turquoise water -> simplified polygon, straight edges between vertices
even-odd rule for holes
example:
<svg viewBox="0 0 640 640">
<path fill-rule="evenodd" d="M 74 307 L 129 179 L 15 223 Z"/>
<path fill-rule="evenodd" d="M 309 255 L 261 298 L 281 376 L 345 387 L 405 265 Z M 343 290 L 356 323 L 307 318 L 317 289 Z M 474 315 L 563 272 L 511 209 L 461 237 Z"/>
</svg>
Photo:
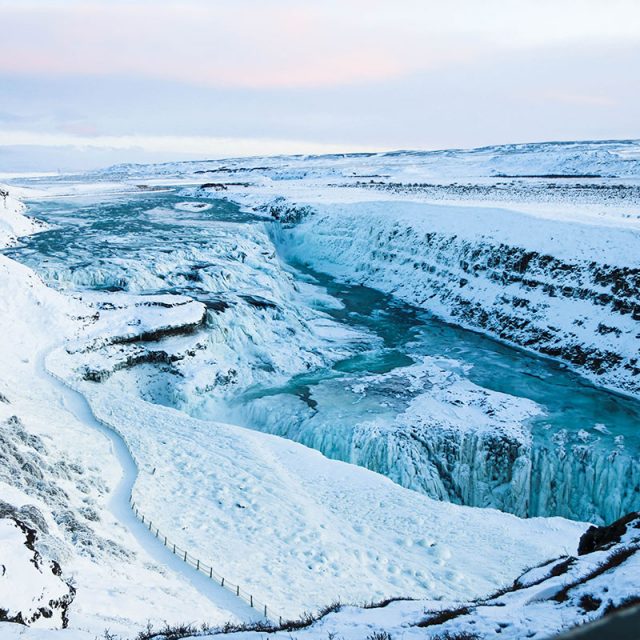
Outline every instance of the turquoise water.
<svg viewBox="0 0 640 640">
<path fill-rule="evenodd" d="M 573 433 L 586 430 L 605 447 L 614 447 L 616 436 L 623 436 L 626 446 L 634 452 L 640 451 L 640 401 L 600 389 L 566 368 L 565 364 L 533 355 L 480 334 L 448 324 L 421 310 L 400 302 L 381 292 L 367 287 L 346 285 L 301 265 L 296 265 L 303 277 L 310 277 L 343 303 L 343 309 L 322 309 L 339 322 L 369 330 L 379 337 L 381 346 L 372 351 L 365 351 L 338 362 L 329 370 L 319 371 L 294 378 L 279 390 L 284 393 L 299 393 L 298 388 L 320 383 L 325 379 L 339 377 L 341 373 L 384 373 L 410 364 L 423 355 L 448 357 L 472 365 L 466 376 L 475 384 L 496 391 L 533 400 L 544 408 L 545 416 L 533 419 L 532 428 L 546 432 L 566 429 Z M 278 393 L 278 389 L 253 389 L 247 394 L 253 397 Z"/>
<path fill-rule="evenodd" d="M 98 264 L 118 275 L 113 281 L 101 287 L 92 285 L 85 288 L 127 289 L 126 272 L 115 268 L 116 260 L 123 262 L 148 259 L 172 251 L 177 247 L 205 250 L 217 242 L 220 224 L 244 224 L 258 221 L 250 214 L 241 212 L 237 205 L 221 200 L 201 198 L 200 202 L 212 208 L 204 210 L 184 211 L 175 208 L 186 200 L 170 190 L 150 192 L 104 195 L 98 201 L 95 196 L 60 198 L 26 201 L 30 214 L 51 224 L 53 228 L 24 239 L 21 245 L 5 250 L 5 254 L 36 269 L 52 284 L 73 288 L 73 284 L 65 281 L 51 281 L 51 274 L 57 269 L 74 272 L 88 266 Z M 198 289 L 195 285 L 186 289 Z"/>
<path fill-rule="evenodd" d="M 481 387 L 536 401 L 545 411 L 529 423 L 537 447 L 550 446 L 555 434 L 565 433 L 570 443 L 587 444 L 604 458 L 614 452 L 637 464 L 640 450 L 640 402 L 599 389 L 566 369 L 563 365 L 502 344 L 487 337 L 445 323 L 420 310 L 370 288 L 345 284 L 300 265 L 293 265 L 299 279 L 316 283 L 341 302 L 342 308 L 322 308 L 338 322 L 367 332 L 372 338 L 353 350 L 350 355 L 330 367 L 295 376 L 282 386 L 250 388 L 231 403 L 247 405 L 265 396 L 297 397 L 316 413 L 333 410 L 326 402 L 328 389 L 337 405 L 351 406 L 345 420 L 358 421 L 358 409 L 334 381 L 375 373 L 386 373 L 418 361 L 421 356 L 445 356 L 469 366 L 466 376 Z M 29 201 L 30 213 L 56 227 L 30 237 L 4 253 L 36 269 L 50 284 L 70 290 L 89 289 L 128 290 L 131 270 L 142 264 L 155 264 L 163 254 L 193 249 L 201 256 L 215 249 L 222 235 L 242 234 L 242 225 L 263 224 L 265 220 L 244 212 L 233 203 L 204 196 L 197 201 L 207 206 L 187 211 L 179 209 L 187 199 L 171 190 Z M 205 301 L 210 294 L 198 280 L 197 271 L 208 266 L 201 258 L 190 264 L 180 264 L 175 273 L 158 273 L 147 291 L 183 293 Z M 367 418 L 376 413 L 385 418 L 393 415 L 393 402 L 378 401 L 366 405 Z M 265 424 L 254 423 L 247 426 L 268 430 Z M 91 279 L 86 276 L 88 266 L 93 269 Z M 640 507 L 640 493 L 635 507 Z"/>
<path fill-rule="evenodd" d="M 327 368 L 294 377 L 279 387 L 253 387 L 231 403 L 229 413 L 223 416 L 247 426 L 295 439 L 337 459 L 354 462 L 385 474 L 405 486 L 441 498 L 441 491 L 435 491 L 429 478 L 416 477 L 412 460 L 421 459 L 440 468 L 442 478 L 454 478 L 467 462 L 486 465 L 479 475 L 496 488 L 488 492 L 480 479 L 466 496 L 461 493 L 466 481 L 463 477 L 455 487 L 446 479 L 448 500 L 476 506 L 496 506 L 523 516 L 556 515 L 604 523 L 640 507 L 640 402 L 600 389 L 553 360 L 541 358 L 470 331 L 456 327 L 368 287 L 346 285 L 300 265 L 300 277 L 319 284 L 345 305 L 340 309 L 322 308 L 339 322 L 371 332 L 376 338 L 371 345 Z M 455 445 L 430 442 L 427 431 L 408 432 L 408 439 L 392 438 L 387 444 L 387 434 L 369 426 L 380 440 L 378 447 L 362 441 L 362 425 L 390 423 L 407 408 L 406 377 L 373 384 L 365 394 L 353 391 L 353 383 L 372 374 L 393 372 L 420 360 L 422 356 L 447 357 L 463 364 L 466 378 L 480 387 L 534 401 L 543 412 L 525 422 L 531 433 L 530 474 L 523 487 L 517 477 L 518 463 L 499 453 L 468 451 L 470 445 L 463 444 L 464 454 L 455 453 Z M 520 504 L 516 495 L 506 498 L 504 492 L 526 491 Z M 264 404 L 263 400 L 279 399 L 283 402 Z M 503 466 L 513 463 L 512 472 L 506 472 Z M 388 457 L 396 458 L 396 470 Z M 286 398 L 298 398 L 299 405 Z M 495 500 L 486 494 L 495 491 Z"/>
</svg>

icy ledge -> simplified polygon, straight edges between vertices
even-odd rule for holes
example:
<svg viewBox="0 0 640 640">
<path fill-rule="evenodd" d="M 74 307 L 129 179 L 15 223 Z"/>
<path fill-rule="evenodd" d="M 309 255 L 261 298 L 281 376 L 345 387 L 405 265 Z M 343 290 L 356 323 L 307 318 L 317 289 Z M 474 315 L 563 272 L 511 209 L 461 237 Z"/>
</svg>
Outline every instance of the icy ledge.
<svg viewBox="0 0 640 640">
<path fill-rule="evenodd" d="M 527 420 L 541 412 L 541 407 L 534 402 L 477 386 L 460 375 L 458 362 L 440 357 L 424 357 L 421 362 L 383 374 L 362 375 L 311 388 L 310 399 L 321 407 L 317 412 L 296 396 L 265 396 L 236 407 L 230 413 L 231 421 L 289 438 L 314 448 L 330 457 L 350 462 L 384 474 L 399 484 L 437 499 L 477 507 L 492 507 L 524 517 L 555 515 L 599 523 L 610 522 L 637 508 L 640 467 L 633 456 L 625 455 L 622 445 L 608 453 L 583 443 L 576 444 L 562 431 L 547 441 L 534 442 Z M 392 414 L 367 418 L 366 403 L 380 402 L 380 398 L 393 398 Z M 363 405 L 355 420 L 348 410 Z M 375 396 L 379 388 L 384 394 Z"/>
</svg>

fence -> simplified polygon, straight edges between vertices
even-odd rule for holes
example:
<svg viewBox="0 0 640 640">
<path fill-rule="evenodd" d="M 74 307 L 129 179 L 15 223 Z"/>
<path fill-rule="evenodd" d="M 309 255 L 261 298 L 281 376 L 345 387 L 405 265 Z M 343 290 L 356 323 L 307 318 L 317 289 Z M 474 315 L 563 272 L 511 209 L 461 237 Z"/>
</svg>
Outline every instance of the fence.
<svg viewBox="0 0 640 640">
<path fill-rule="evenodd" d="M 262 614 L 266 619 L 277 620 L 282 624 L 282 617 L 274 614 L 267 605 L 255 598 L 252 594 L 245 591 L 238 585 L 231 582 L 214 570 L 212 566 L 205 563 L 174 543 L 158 528 L 153 526 L 152 521 L 142 513 L 130 494 L 129 504 L 135 515 L 148 529 L 151 535 L 160 540 L 172 553 L 180 558 L 188 565 L 203 573 L 222 587 L 248 604 L 254 609 Z M 123 443 L 135 465 L 137 470 L 140 468 L 138 462 L 125 437 L 117 427 L 98 417 L 95 413 L 89 401 L 85 399 L 93 417 L 97 422 L 117 435 Z M 50 375 L 68 388 L 84 397 L 80 389 L 52 371 L 46 365 L 46 354 L 43 359 L 44 370 Z"/>
<path fill-rule="evenodd" d="M 213 567 L 206 564 L 193 556 L 173 542 L 163 533 L 147 518 L 140 511 L 130 495 L 130 505 L 135 515 L 141 522 L 147 526 L 148 530 L 168 548 L 172 553 L 197 570 L 203 573 L 222 587 L 226 589 L 244 601 L 252 607 L 263 614 L 265 618 L 276 618 L 276 616 L 270 615 L 268 606 L 258 600 L 251 594 L 245 591 L 239 586 L 229 581 L 224 577 L 216 572 Z M 278 618 L 281 624 L 282 618 L 278 616 Z"/>
</svg>

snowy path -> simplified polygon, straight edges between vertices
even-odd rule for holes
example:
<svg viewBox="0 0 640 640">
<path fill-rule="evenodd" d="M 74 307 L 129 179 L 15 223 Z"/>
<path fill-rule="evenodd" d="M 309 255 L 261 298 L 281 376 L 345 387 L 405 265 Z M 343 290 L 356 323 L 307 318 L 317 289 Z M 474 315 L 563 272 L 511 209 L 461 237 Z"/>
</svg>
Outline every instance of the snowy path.
<svg viewBox="0 0 640 640">
<path fill-rule="evenodd" d="M 186 564 L 161 543 L 134 514 L 130 507 L 129 499 L 139 471 L 130 453 L 120 435 L 97 421 L 83 395 L 59 380 L 49 372 L 45 364 L 47 351 L 39 356 L 38 369 L 41 375 L 53 384 L 60 392 L 63 406 L 80 421 L 102 433 L 110 442 L 112 451 L 122 469 L 122 477 L 112 492 L 107 506 L 112 514 L 129 532 L 154 561 L 170 570 L 185 577 L 195 589 L 210 600 L 217 607 L 232 614 L 242 621 L 249 622 L 263 619 L 260 613 L 194 568 Z"/>
</svg>

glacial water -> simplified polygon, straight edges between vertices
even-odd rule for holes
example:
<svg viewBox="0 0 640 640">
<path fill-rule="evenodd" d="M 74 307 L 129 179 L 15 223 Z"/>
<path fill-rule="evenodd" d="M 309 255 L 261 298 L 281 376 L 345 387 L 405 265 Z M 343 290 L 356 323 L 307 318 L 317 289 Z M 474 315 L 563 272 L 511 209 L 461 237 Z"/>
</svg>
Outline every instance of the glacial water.
<svg viewBox="0 0 640 640">
<path fill-rule="evenodd" d="M 539 358 L 476 333 L 452 326 L 376 290 L 339 282 L 298 264 L 291 266 L 299 279 L 322 287 L 342 305 L 323 305 L 321 310 L 343 325 L 365 331 L 372 337 L 334 365 L 291 378 L 284 384 L 255 386 L 229 400 L 225 416 L 245 425 L 296 439 L 322 450 L 327 455 L 356 462 L 386 474 L 400 483 L 440 498 L 480 506 L 497 506 L 524 516 L 557 515 L 600 521 L 609 520 L 632 508 L 640 509 L 640 403 L 596 388 L 554 361 Z M 30 213 L 54 226 L 27 239 L 4 253 L 36 269 L 49 284 L 70 290 L 94 289 L 127 291 L 135 265 L 146 265 L 137 275 L 136 292 L 181 292 L 205 301 L 216 292 L 204 290 L 196 271 L 207 266 L 203 259 L 223 238 L 242 237 L 244 225 L 265 224 L 263 219 L 241 211 L 236 205 L 216 198 L 190 200 L 171 190 L 28 201 Z M 426 356 L 451 359 L 461 363 L 463 374 L 477 386 L 537 402 L 545 412 L 529 421 L 533 443 L 530 450 L 510 451 L 506 457 L 481 450 L 496 445 L 482 439 L 466 442 L 454 453 L 446 442 L 403 444 L 421 450 L 386 449 L 378 442 L 358 442 L 358 455 L 339 442 L 353 437 L 362 421 L 391 421 L 402 406 L 398 379 L 378 386 L 369 395 L 355 394 L 352 388 L 359 378 L 402 370 Z M 180 251 L 184 276 L 176 287 L 176 279 L 149 265 L 160 255 Z M 418 477 L 425 459 L 450 475 L 446 482 Z M 278 399 L 278 420 L 273 419 L 272 405 L 264 399 Z M 410 473 L 401 457 L 413 460 Z M 505 480 L 503 465 L 513 465 Z"/>
</svg>

